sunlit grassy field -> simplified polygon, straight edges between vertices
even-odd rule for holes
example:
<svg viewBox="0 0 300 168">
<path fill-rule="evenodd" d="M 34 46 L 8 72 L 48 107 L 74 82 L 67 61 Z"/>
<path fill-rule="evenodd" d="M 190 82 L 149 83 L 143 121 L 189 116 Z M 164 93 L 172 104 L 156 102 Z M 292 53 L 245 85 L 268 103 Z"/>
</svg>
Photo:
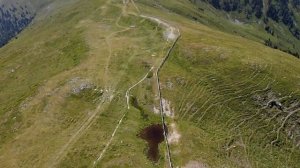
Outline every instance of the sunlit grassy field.
<svg viewBox="0 0 300 168">
<path fill-rule="evenodd" d="M 163 29 L 157 23 L 137 16 L 141 14 L 150 15 L 161 19 L 180 29 L 181 37 L 160 73 L 163 98 L 169 100 L 174 117 L 167 117 L 167 126 L 171 129 L 170 124 L 175 123 L 181 136 L 178 142 L 170 144 L 173 165 L 181 167 L 192 161 L 211 167 L 275 167 L 299 167 L 299 135 L 297 131 L 300 112 L 293 112 L 298 109 L 300 78 L 299 60 L 285 53 L 264 46 L 259 39 L 246 33 L 245 38 L 214 26 L 193 21 L 185 15 L 195 10 L 188 2 L 178 1 L 159 1 L 162 6 L 158 7 L 149 1 L 141 1 L 136 3 L 141 13 L 130 2 L 126 7 L 121 0 L 91 0 L 76 2 L 33 24 L 20 34 L 18 39 L 14 40 L 0 50 L 0 167 L 167 167 L 165 144 L 160 144 L 160 160 L 155 164 L 146 157 L 147 143 L 137 136 L 144 127 L 161 122 L 160 115 L 154 113 L 154 106 L 158 106 L 155 76 L 151 71 L 146 79 L 131 91 L 130 109 L 127 108 L 125 92 L 146 74 L 152 66 L 157 67 L 171 46 L 163 37 Z M 279 100 L 285 108 L 284 111 L 268 107 L 270 100 Z M 112 139 L 111 137 L 123 114 L 125 117 Z M 251 27 L 243 27 L 243 32 L 250 28 L 252 33 L 257 30 Z M 215 16 L 207 13 L 207 17 Z M 100 155 L 105 148 L 105 154 Z"/>
<path fill-rule="evenodd" d="M 186 165 L 189 161 L 194 160 L 212 167 L 275 167 L 296 167 L 300 164 L 296 161 L 300 154 L 297 145 L 300 141 L 294 128 L 300 114 L 289 110 L 298 108 L 300 76 L 299 75 L 299 60 L 279 51 L 267 48 L 262 44 L 240 37 L 220 32 L 196 23 L 180 21 L 180 16 L 173 20 L 181 29 L 182 37 L 162 71 L 161 77 L 164 85 L 163 96 L 172 102 L 175 115 L 175 119 L 170 119 L 169 123 L 175 122 L 179 127 L 182 137 L 180 143 L 172 146 L 173 159 L 176 165 Z M 267 107 L 268 102 L 272 100 L 279 100 L 287 109 L 283 112 L 278 109 Z M 171 14 L 165 17 L 169 20 L 173 18 Z"/>
<path fill-rule="evenodd" d="M 162 30 L 158 25 L 135 15 L 135 9 L 130 5 L 124 9 L 121 1 L 90 1 L 88 2 L 81 2 L 65 7 L 63 11 L 58 11 L 44 20 L 33 24 L 21 34 L 19 38 L 1 49 L 1 165 L 5 167 L 87 167 L 91 166 L 105 146 L 121 116 L 127 111 L 128 115 L 103 160 L 97 166 L 108 167 L 122 163 L 126 166 L 143 164 L 147 163 L 153 166 L 144 154 L 146 143 L 137 137 L 138 132 L 147 124 L 160 123 L 160 116 L 155 115 L 149 110 L 144 111 L 148 117 L 146 123 L 142 117 L 142 113 L 133 108 L 128 112 L 125 97 L 126 90 L 137 81 L 155 64 L 162 58 L 164 52 Z M 153 79 L 149 78 L 147 90 L 141 88 L 141 97 L 147 94 L 153 103 L 151 83 Z M 119 145 L 120 140 L 125 141 L 116 152 L 124 158 L 117 162 L 110 161 L 114 157 L 115 145 Z M 129 150 L 137 151 L 128 155 Z M 162 158 L 159 164 L 164 165 Z M 130 128 L 130 132 L 124 131 Z M 126 146 L 132 146 L 127 150 Z"/>
</svg>

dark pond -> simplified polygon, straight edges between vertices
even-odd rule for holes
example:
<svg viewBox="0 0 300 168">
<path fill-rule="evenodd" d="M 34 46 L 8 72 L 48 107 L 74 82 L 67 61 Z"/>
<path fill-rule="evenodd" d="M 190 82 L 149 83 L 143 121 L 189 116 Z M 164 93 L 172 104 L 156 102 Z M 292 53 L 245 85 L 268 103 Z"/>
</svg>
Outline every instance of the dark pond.
<svg viewBox="0 0 300 168">
<path fill-rule="evenodd" d="M 148 148 L 147 155 L 150 160 L 154 162 L 157 162 L 159 159 L 159 150 L 158 145 L 162 142 L 164 141 L 164 137 L 163 126 L 160 124 L 154 124 L 145 128 L 140 132 L 139 137 L 147 141 L 148 143 Z"/>
</svg>

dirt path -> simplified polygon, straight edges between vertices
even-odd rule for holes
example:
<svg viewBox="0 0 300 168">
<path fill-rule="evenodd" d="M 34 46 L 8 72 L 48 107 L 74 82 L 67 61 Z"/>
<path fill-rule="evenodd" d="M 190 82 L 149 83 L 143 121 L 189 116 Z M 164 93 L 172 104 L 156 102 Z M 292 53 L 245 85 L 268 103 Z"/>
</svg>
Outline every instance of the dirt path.
<svg viewBox="0 0 300 168">
<path fill-rule="evenodd" d="M 93 166 L 91 167 L 95 167 L 97 164 L 102 158 L 110 145 L 119 127 L 127 113 L 126 111 L 121 118 L 118 122 L 118 123 L 115 128 L 112 134 L 110 139 L 105 146 L 105 147 L 102 151 L 97 159 L 93 162 Z"/>
<path fill-rule="evenodd" d="M 127 108 L 130 109 L 129 101 L 130 99 L 130 93 L 131 89 L 132 89 L 145 80 L 149 74 L 154 68 L 155 67 L 151 67 L 151 68 L 143 78 L 132 86 L 126 91 L 126 95 L 125 96 L 127 104 Z"/>
<path fill-rule="evenodd" d="M 167 149 L 167 153 L 169 166 L 171 168 L 173 168 L 169 146 L 165 122 L 165 113 L 163 108 L 163 104 L 161 94 L 161 89 L 159 79 L 159 72 L 162 67 L 167 60 L 169 56 L 176 44 L 181 35 L 179 29 L 177 29 L 166 22 L 154 17 L 142 15 L 139 15 L 140 17 L 148 19 L 158 23 L 159 25 L 160 26 L 166 29 L 164 33 L 164 38 L 169 42 L 173 42 L 172 46 L 171 47 L 168 51 L 166 55 L 159 65 L 155 72 L 155 75 L 157 79 L 157 88 L 159 96 L 160 102 L 160 110 L 163 128 L 164 130 L 164 135 Z M 98 158 L 93 162 L 93 166 L 91 167 L 95 167 L 100 160 L 101 160 L 111 143 L 114 137 L 124 118 L 128 112 L 128 110 L 123 114 L 123 115 L 116 126 L 112 134 L 110 139 L 105 146 L 105 147 L 100 153 Z M 127 105 L 127 109 L 131 109 L 130 108 L 129 102 L 130 98 L 130 91 L 139 84 L 143 81 L 145 80 L 148 75 L 154 68 L 153 66 L 144 77 L 139 81 L 129 88 L 126 92 L 125 96 Z M 130 28 L 125 28 L 125 29 L 110 35 L 106 38 L 109 48 L 109 58 L 105 68 L 105 72 L 107 73 L 108 71 L 109 61 L 112 54 L 111 50 L 112 51 L 110 42 L 108 42 L 108 38 L 109 40 L 114 34 L 130 30 Z M 124 10 L 129 1 L 123 0 L 124 7 L 123 7 L 121 15 L 124 13 Z M 135 5 L 135 4 L 133 0 L 129 0 L 134 6 L 138 12 L 139 14 L 140 12 L 139 8 Z M 121 17 L 120 15 L 116 22 L 117 27 L 121 27 L 119 24 Z"/>
<path fill-rule="evenodd" d="M 110 60 L 112 53 L 112 48 L 109 39 L 115 35 L 115 34 L 127 31 L 131 29 L 132 28 L 127 28 L 120 25 L 119 22 L 122 16 L 123 15 L 124 15 L 126 11 L 126 7 L 129 1 L 125 0 L 123 0 L 123 4 L 122 11 L 121 15 L 119 16 L 115 23 L 117 27 L 124 28 L 123 30 L 116 32 L 113 33 L 108 36 L 107 35 L 106 41 L 108 45 L 109 49 L 109 55 L 108 60 L 106 64 L 105 71 L 105 77 L 107 80 L 107 76 L 109 65 Z M 113 139 L 123 120 L 126 115 L 127 115 L 128 111 L 127 109 L 126 111 L 122 116 L 118 122 L 109 140 L 106 144 L 104 148 L 101 152 L 98 157 L 93 163 L 92 167 L 95 167 L 102 158 L 110 145 Z M 130 95 L 130 91 L 135 87 L 146 79 L 149 74 L 154 68 L 155 67 L 151 67 L 151 68 L 143 78 L 132 86 L 126 91 L 126 96 L 125 94 L 127 104 L 127 108 L 130 109 L 129 103 Z"/>
<path fill-rule="evenodd" d="M 89 129 L 93 122 L 95 118 L 101 111 L 101 109 L 104 103 L 109 103 L 112 99 L 113 95 L 111 91 L 108 87 L 108 76 L 109 66 L 112 55 L 111 38 L 117 34 L 120 33 L 130 30 L 132 28 L 125 28 L 125 29 L 118 31 L 112 33 L 105 38 L 106 42 L 108 46 L 109 53 L 105 67 L 104 76 L 105 88 L 106 92 L 103 96 L 102 100 L 97 107 L 94 112 L 83 121 L 81 125 L 78 129 L 71 137 L 66 144 L 62 146 L 62 147 L 56 155 L 54 159 L 49 162 L 46 167 L 54 167 L 58 165 L 68 152 L 72 145 L 76 143 L 77 141 L 87 129 Z M 105 4 L 101 7 L 103 10 L 101 14 L 102 15 L 106 14 L 106 10 L 111 2 L 111 0 L 107 0 Z M 116 22 L 114 23 L 119 27 L 120 27 L 118 23 L 121 17 L 122 16 L 119 16 Z M 120 15 L 123 15 L 123 11 L 122 13 Z"/>
<path fill-rule="evenodd" d="M 81 136 L 92 124 L 95 117 L 100 112 L 102 107 L 105 102 L 106 98 L 106 96 L 104 96 L 102 100 L 99 104 L 94 112 L 85 120 L 84 121 L 79 128 L 71 137 L 68 141 L 59 151 L 56 155 L 56 156 L 52 162 L 51 160 L 50 166 L 45 166 L 48 167 L 56 167 L 60 162 L 66 155 L 70 148 Z"/>
<path fill-rule="evenodd" d="M 139 14 L 140 13 L 141 13 L 139 9 L 136 5 L 134 1 L 135 0 L 130 0 L 130 2 L 131 2 Z M 129 1 L 129 0 L 128 0 L 128 1 Z"/>
<path fill-rule="evenodd" d="M 115 135 L 123 120 L 126 115 L 127 115 L 128 111 L 127 109 L 126 111 L 118 122 L 118 123 L 115 128 L 111 136 L 110 140 L 106 143 L 105 147 L 101 152 L 99 155 L 99 157 L 93 162 L 93 166 L 91 167 L 95 167 L 97 164 L 102 158 L 110 145 Z M 151 68 L 142 79 L 129 88 L 126 92 L 126 95 L 125 95 L 127 103 L 128 109 L 130 109 L 129 102 L 130 95 L 130 91 L 135 87 L 146 79 L 149 74 L 154 68 L 155 67 L 151 67 Z"/>
<path fill-rule="evenodd" d="M 111 41 L 112 37 L 116 35 L 117 34 L 131 30 L 131 28 L 125 28 L 125 29 L 118 31 L 112 33 L 105 38 L 106 43 L 108 47 L 109 54 L 107 58 L 107 60 L 105 66 L 104 76 L 105 86 L 108 86 L 109 69 L 110 61 L 111 63 L 112 52 L 112 48 Z M 107 87 L 106 89 L 108 89 Z M 117 22 L 116 23 L 117 25 Z"/>
<path fill-rule="evenodd" d="M 143 15 L 140 15 L 140 17 L 148 19 L 153 21 L 159 24 L 159 26 L 160 26 L 165 29 L 164 36 L 165 39 L 169 42 L 176 41 L 176 40 L 180 35 L 179 29 L 176 28 L 172 26 L 166 22 L 155 17 Z"/>
<path fill-rule="evenodd" d="M 164 36 L 167 40 L 168 42 L 173 41 L 173 45 L 172 46 L 169 50 L 165 57 L 160 64 L 155 73 L 157 78 L 157 83 L 160 100 L 160 110 L 162 118 L 162 121 L 164 129 L 164 134 L 167 147 L 169 164 L 171 168 L 173 167 L 172 165 L 170 152 L 168 140 L 166 132 L 164 116 L 165 115 L 162 106 L 162 101 L 158 74 L 160 69 L 166 61 L 174 47 L 180 36 L 180 34 L 179 30 L 173 27 L 167 23 L 157 18 L 149 16 L 141 15 L 139 15 L 140 17 L 152 20 L 152 21 L 156 22 L 161 26 L 166 29 Z M 92 167 L 96 166 L 99 161 L 101 160 L 111 143 L 118 129 L 124 118 L 128 112 L 129 111 L 126 111 L 121 118 L 115 128 L 112 134 L 110 139 L 107 143 L 97 159 L 94 162 Z M 130 109 L 129 101 L 130 99 L 130 91 L 139 84 L 145 80 L 148 75 L 154 68 L 155 67 L 151 67 L 151 68 L 145 76 L 139 81 L 129 88 L 126 92 L 125 96 L 127 105 L 127 109 Z M 134 6 L 138 12 L 140 12 L 139 8 L 135 5 L 134 1 L 130 1 Z M 127 5 L 129 1 L 123 0 L 124 7 L 123 8 Z M 120 28 L 120 25 L 118 24 L 120 17 L 119 17 L 116 23 Z M 108 69 L 108 67 L 106 67 L 106 72 Z M 127 29 L 126 29 L 122 31 L 127 31 Z M 111 50 L 111 46 L 109 46 L 110 48 L 110 52 Z M 111 51 L 110 54 L 111 56 Z"/>
<path fill-rule="evenodd" d="M 108 85 L 108 79 L 109 67 L 111 60 L 112 54 L 112 50 L 111 39 L 116 35 L 120 33 L 122 33 L 133 29 L 129 27 L 127 27 L 121 26 L 119 23 L 122 17 L 122 16 L 126 14 L 127 2 L 128 4 L 127 0 L 123 0 L 122 12 L 121 13 L 118 17 L 116 21 L 115 20 L 115 25 L 119 28 L 123 29 L 112 33 L 105 37 L 106 45 L 107 43 L 109 53 L 105 66 L 104 77 L 105 85 Z"/>
<path fill-rule="evenodd" d="M 169 24 L 157 18 L 149 16 L 141 15 L 139 15 L 140 17 L 152 20 L 152 21 L 156 22 L 161 26 L 166 29 L 166 30 L 164 34 L 164 38 L 169 42 L 173 42 L 172 46 L 168 51 L 166 55 L 159 65 L 155 72 L 155 73 L 157 80 L 157 88 L 159 96 L 160 102 L 160 110 L 163 127 L 164 131 L 164 135 L 167 148 L 167 152 L 169 167 L 173 168 L 173 164 L 172 164 L 170 151 L 166 128 L 165 127 L 165 114 L 163 108 L 159 78 L 159 72 L 162 67 L 167 60 L 169 56 L 176 44 L 180 36 L 180 31 Z M 101 160 L 111 143 L 124 118 L 127 114 L 129 110 L 127 110 L 120 119 L 113 132 L 110 139 L 107 143 L 104 148 L 99 155 L 99 156 L 93 163 L 92 167 L 95 167 L 100 160 Z M 125 96 L 127 105 L 127 109 L 130 109 L 129 101 L 130 99 L 130 91 L 135 87 L 146 79 L 148 75 L 154 68 L 155 67 L 151 67 L 151 68 L 143 78 L 132 86 L 127 90 Z M 105 72 L 108 72 L 109 61 L 111 56 L 111 46 L 109 42 L 108 41 L 109 50 L 110 52 L 108 62 L 107 61 Z M 129 1 L 123 0 L 124 7 L 123 7 L 122 11 L 123 11 L 121 15 L 124 13 L 124 10 Z M 129 0 L 134 6 L 138 12 L 139 14 L 140 12 L 139 8 L 135 5 L 135 4 L 133 0 Z M 114 33 L 118 33 L 130 30 L 130 28 L 125 28 L 125 29 Z M 117 19 L 116 24 L 119 28 L 120 27 L 119 23 L 121 16 Z M 114 35 L 115 34 L 112 34 L 106 38 L 109 39 L 109 37 Z"/>
</svg>

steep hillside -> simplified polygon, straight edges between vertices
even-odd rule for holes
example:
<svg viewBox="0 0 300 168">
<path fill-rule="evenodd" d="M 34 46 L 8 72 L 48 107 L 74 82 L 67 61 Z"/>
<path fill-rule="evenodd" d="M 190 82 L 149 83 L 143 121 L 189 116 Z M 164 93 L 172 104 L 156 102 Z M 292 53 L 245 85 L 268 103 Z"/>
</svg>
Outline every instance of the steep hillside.
<svg viewBox="0 0 300 168">
<path fill-rule="evenodd" d="M 222 0 L 207 1 L 217 9 L 222 10 L 229 12 L 234 12 L 240 18 L 244 20 L 256 19 L 263 19 L 265 24 L 265 28 L 268 33 L 274 34 L 273 28 L 268 24 L 268 20 L 270 19 L 277 23 L 282 23 L 289 28 L 290 32 L 294 35 L 294 37 L 300 40 L 300 34 L 299 30 L 297 17 L 298 13 L 299 5 L 299 1 L 295 0 L 288 1 L 284 0 L 267 0 L 269 1 L 261 0 L 251 0 L 246 1 L 238 0 L 234 1 Z M 200 1 L 191 1 L 196 4 Z"/>
<path fill-rule="evenodd" d="M 282 48 L 291 45 L 284 40 L 293 39 L 296 46 L 297 40 L 283 23 L 272 22 L 287 35 L 283 40 L 266 32 L 262 24 L 234 21 L 236 14 L 217 9 L 207 2 L 197 1 L 198 6 L 187 0 L 170 1 L 166 0 L 99 0 L 73 1 L 44 4 L 30 28 L 21 32 L 18 37 L 0 49 L 0 167 L 10 168 L 89 167 L 185 167 L 189 168 L 196 167 L 285 167 L 290 168 L 299 167 L 300 149 L 300 92 L 300 63 L 298 59 L 285 52 L 268 47 L 264 43 L 265 38 L 283 43 Z M 255 12 L 252 19 L 259 22 Z M 266 15 L 262 13 L 261 20 Z"/>
<path fill-rule="evenodd" d="M 7 43 L 10 39 L 14 37 L 28 25 L 32 20 L 34 18 L 35 12 L 31 4 L 25 1 L 18 1 L 2 0 L 4 1 L 0 1 L 0 47 L 1 47 Z"/>
<path fill-rule="evenodd" d="M 246 0 L 248 1 L 240 0 L 231 1 L 227 0 L 191 0 L 189 1 L 198 6 L 198 11 L 191 16 L 195 20 L 199 20 L 209 22 L 222 30 L 226 30 L 229 32 L 243 36 L 253 36 L 250 38 L 256 38 L 267 46 L 284 51 L 299 58 L 300 49 L 299 46 L 300 36 L 299 21 L 299 1 L 295 0 L 285 1 L 287 0 Z M 221 21 L 216 17 L 222 17 Z M 224 19 L 229 22 L 224 23 Z M 208 3 L 211 7 L 207 7 Z M 205 16 L 209 14 L 209 18 Z M 240 30 L 246 28 L 246 30 Z"/>
<path fill-rule="evenodd" d="M 76 0 L 68 0 L 61 2 L 62 1 L 41 0 L 43 1 L 32 0 L 28 1 L 24 0 L 2 0 L 0 3 L 0 47 L 1 47 L 8 43 L 11 39 L 15 37 L 32 22 L 36 15 L 40 18 L 41 17 L 49 16 L 51 14 L 55 11 L 58 10 L 65 5 Z"/>
</svg>

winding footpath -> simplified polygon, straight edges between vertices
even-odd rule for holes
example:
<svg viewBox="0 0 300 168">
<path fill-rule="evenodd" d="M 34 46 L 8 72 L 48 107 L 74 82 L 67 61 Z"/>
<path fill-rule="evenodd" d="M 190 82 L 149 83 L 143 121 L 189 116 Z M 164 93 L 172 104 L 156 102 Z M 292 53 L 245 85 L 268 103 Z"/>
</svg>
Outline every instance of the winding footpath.
<svg viewBox="0 0 300 168">
<path fill-rule="evenodd" d="M 154 68 L 155 67 L 151 67 L 151 68 L 147 73 L 140 81 L 136 83 L 127 90 L 125 96 L 127 104 L 127 108 L 130 109 L 129 101 L 130 99 L 130 91 L 135 87 L 146 79 L 149 74 Z"/>
<path fill-rule="evenodd" d="M 123 121 L 123 120 L 127 114 L 128 112 L 128 110 L 126 110 L 126 111 L 122 116 L 115 128 L 112 134 L 110 139 L 106 144 L 104 148 L 99 155 L 99 156 L 94 162 L 92 167 L 95 167 L 100 160 L 101 160 L 111 143 L 118 129 Z M 125 95 L 127 103 L 128 109 L 130 109 L 129 101 L 130 99 L 130 91 L 135 87 L 146 79 L 149 74 L 154 68 L 155 67 L 151 67 L 151 68 L 142 79 L 129 88 L 126 92 L 126 95 Z"/>
<path fill-rule="evenodd" d="M 104 97 L 99 104 L 96 109 L 92 114 L 93 115 L 88 116 L 86 120 L 84 120 L 82 124 L 78 130 L 71 136 L 67 143 L 63 145 L 63 146 L 56 155 L 56 156 L 46 167 L 56 167 L 67 154 L 67 153 L 72 145 L 74 145 L 77 141 L 87 129 L 89 129 L 93 122 L 96 115 L 98 115 L 100 112 L 102 107 L 106 100 Z M 107 96 L 103 96 L 105 97 Z"/>
<path fill-rule="evenodd" d="M 165 113 L 163 107 L 163 103 L 161 93 L 161 88 L 160 84 L 159 73 L 161 69 L 169 57 L 174 48 L 178 41 L 181 36 L 179 29 L 176 28 L 164 21 L 155 17 L 143 15 L 139 15 L 140 17 L 151 20 L 152 21 L 158 23 L 159 26 L 165 29 L 164 36 L 164 37 L 168 42 L 172 42 L 172 45 L 159 65 L 154 73 L 156 77 L 156 81 L 159 100 L 160 104 L 160 108 L 161 120 L 163 127 L 164 137 L 166 145 L 167 151 L 168 163 L 170 168 L 173 168 L 170 149 L 168 140 L 167 135 L 167 130 L 165 120 Z M 124 113 L 118 122 L 112 134 L 110 139 L 106 144 L 104 148 L 99 155 L 99 156 L 93 163 L 92 167 L 95 167 L 100 160 L 101 160 L 111 143 L 116 133 L 128 112 L 130 108 L 130 91 L 145 80 L 149 74 L 154 68 L 155 67 L 151 67 L 151 68 L 144 77 L 132 86 L 131 87 L 127 89 L 125 96 L 128 110 Z M 127 3 L 131 2 L 137 10 L 139 14 L 140 12 L 139 8 L 135 5 L 135 4 L 133 0 L 128 1 L 124 0 L 123 0 L 123 4 L 127 6 Z"/>
<path fill-rule="evenodd" d="M 102 97 L 103 97 L 101 101 L 91 115 L 87 116 L 87 118 L 83 121 L 78 129 L 60 149 L 57 153 L 55 157 L 50 159 L 47 163 L 45 167 L 56 167 L 67 154 L 70 149 L 77 141 L 91 126 L 95 121 L 96 116 L 100 114 L 103 106 L 105 103 L 108 104 L 112 101 L 113 94 L 108 85 L 109 68 L 110 62 L 112 55 L 111 38 L 115 36 L 117 34 L 131 30 L 131 28 L 129 27 L 120 27 L 119 22 L 121 17 L 124 13 L 122 12 L 118 18 L 115 23 L 116 26 L 124 29 L 117 31 L 113 32 L 106 37 L 105 36 L 105 40 L 108 46 L 109 55 L 108 55 L 105 67 L 104 75 L 105 89 L 106 91 Z M 111 2 L 111 0 L 107 0 L 105 4 L 100 8 L 105 9 L 107 9 L 109 5 Z M 101 14 L 102 15 L 106 15 L 104 14 L 108 11 L 104 10 L 103 10 Z M 114 135 L 116 131 L 116 129 L 113 134 Z M 122 117 L 122 121 L 123 119 L 125 117 Z M 120 125 L 118 124 L 117 128 Z M 124 9 L 121 10 L 124 11 Z"/>
</svg>

